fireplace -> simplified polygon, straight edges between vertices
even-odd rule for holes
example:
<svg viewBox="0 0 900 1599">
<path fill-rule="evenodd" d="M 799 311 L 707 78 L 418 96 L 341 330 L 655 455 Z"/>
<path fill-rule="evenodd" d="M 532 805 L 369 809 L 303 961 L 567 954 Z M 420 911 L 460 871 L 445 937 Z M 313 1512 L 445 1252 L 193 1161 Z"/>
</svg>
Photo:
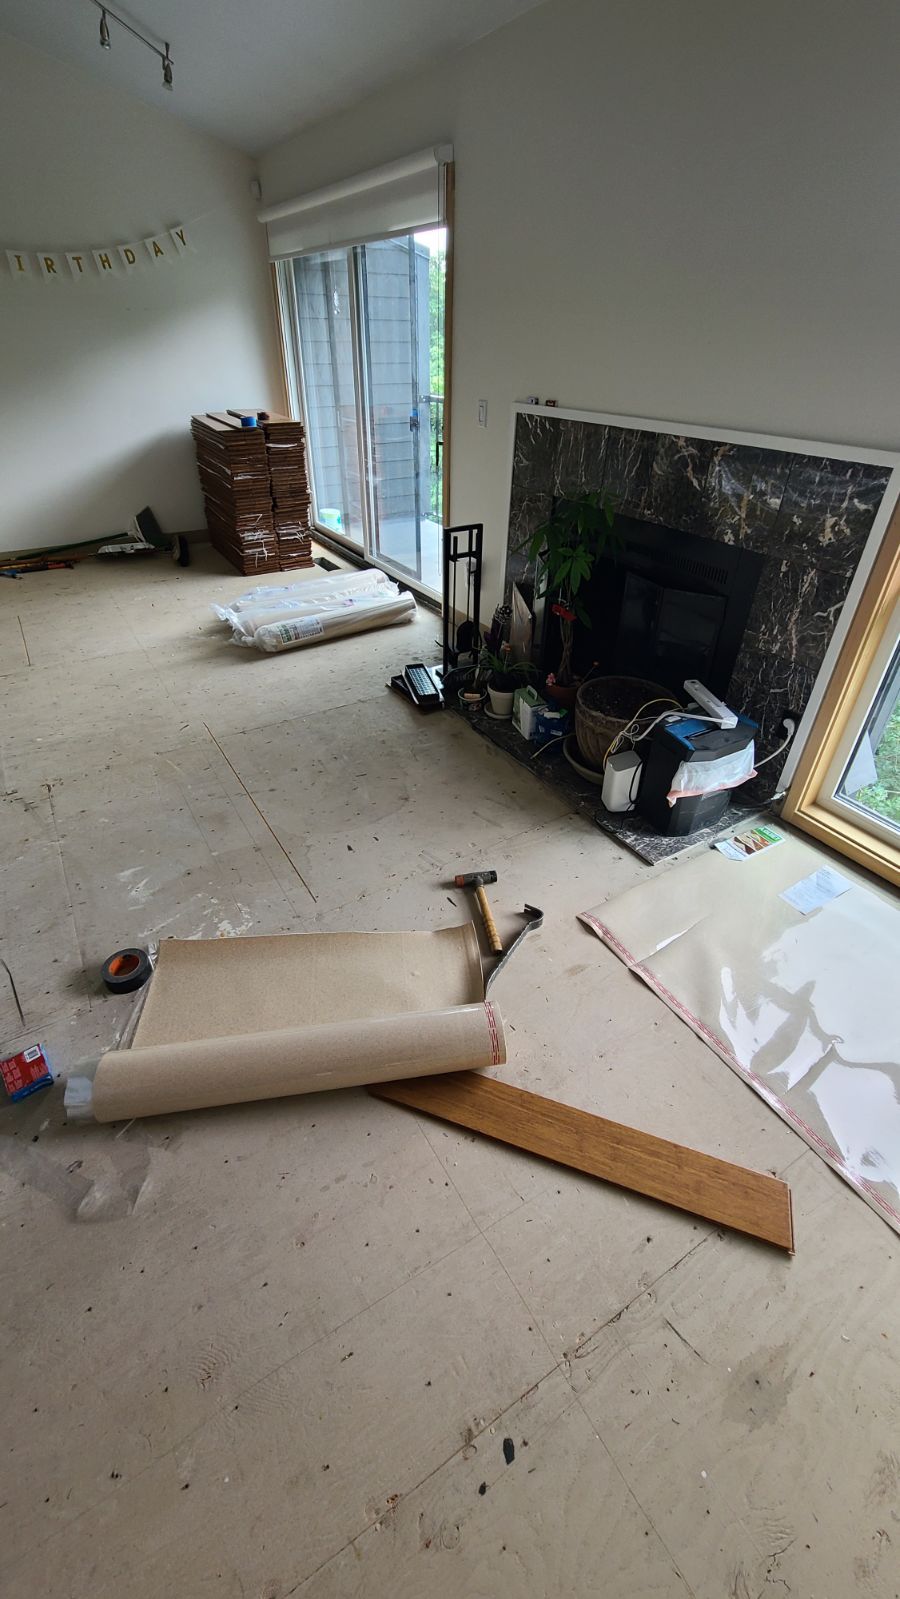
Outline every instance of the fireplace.
<svg viewBox="0 0 900 1599">
<path fill-rule="evenodd" d="M 814 447 L 779 448 L 776 441 L 705 438 L 612 419 L 520 408 L 516 417 L 506 574 L 507 600 L 515 582 L 527 596 L 532 588 L 526 545 L 560 501 L 596 489 L 615 507 L 626 544 L 618 560 L 600 563 L 584 595 L 593 621 L 590 629 L 576 628 L 574 665 L 582 675 L 596 662 L 602 672 L 648 677 L 679 693 L 686 677 L 694 676 L 759 725 L 757 755 L 767 756 L 783 742 L 782 718 L 804 711 L 889 483 L 890 468 L 878 462 L 814 453 Z M 544 670 L 552 669 L 559 654 L 556 621 L 547 605 L 535 607 L 535 651 Z M 784 756 L 779 755 L 745 792 L 748 799 L 763 800 L 776 791 Z"/>
<path fill-rule="evenodd" d="M 592 626 L 578 628 L 573 660 L 577 676 L 593 671 L 647 678 L 680 694 L 687 678 L 697 678 L 723 698 L 726 694 L 764 564 L 763 555 L 649 521 L 619 516 L 616 526 L 623 545 L 613 557 L 601 559 L 581 595 Z M 550 663 L 559 657 L 557 618 L 546 607 L 541 659 Z"/>
</svg>

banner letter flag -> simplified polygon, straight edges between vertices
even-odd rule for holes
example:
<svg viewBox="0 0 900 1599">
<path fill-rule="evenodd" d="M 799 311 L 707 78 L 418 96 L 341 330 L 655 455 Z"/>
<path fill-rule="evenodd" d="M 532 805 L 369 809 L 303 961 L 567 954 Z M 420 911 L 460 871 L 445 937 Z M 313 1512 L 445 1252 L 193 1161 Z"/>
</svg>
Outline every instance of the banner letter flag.
<svg viewBox="0 0 900 1599">
<path fill-rule="evenodd" d="M 32 265 L 30 256 L 28 251 L 5 250 L 6 255 L 12 276 L 20 281 L 32 276 Z"/>
<path fill-rule="evenodd" d="M 180 224 L 163 232 L 134 242 L 96 247 L 79 247 L 69 250 L 0 247 L 0 264 L 5 255 L 10 276 L 17 281 L 80 279 L 92 277 L 91 265 L 101 278 L 107 276 L 120 280 L 130 273 L 140 273 L 144 249 L 152 262 L 165 262 L 171 265 L 182 256 L 195 253 L 194 240 L 186 224 Z"/>
<path fill-rule="evenodd" d="M 162 260 L 168 261 L 174 252 L 171 242 L 167 234 L 162 234 L 147 239 L 143 241 L 150 257 L 155 262 Z"/>
</svg>

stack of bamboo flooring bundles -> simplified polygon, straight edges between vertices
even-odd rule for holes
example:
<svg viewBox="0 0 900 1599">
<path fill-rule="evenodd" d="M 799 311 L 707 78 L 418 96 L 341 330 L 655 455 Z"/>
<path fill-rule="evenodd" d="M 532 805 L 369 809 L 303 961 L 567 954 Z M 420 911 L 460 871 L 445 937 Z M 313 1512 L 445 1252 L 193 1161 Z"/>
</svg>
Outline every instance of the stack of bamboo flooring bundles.
<svg viewBox="0 0 900 1599">
<path fill-rule="evenodd" d="M 312 566 L 310 531 L 310 498 L 303 427 L 299 422 L 275 414 L 227 411 L 194 416 L 191 423 L 210 539 L 216 549 L 242 574 L 251 575 Z M 243 427 L 241 416 L 256 416 L 257 426 Z"/>
</svg>

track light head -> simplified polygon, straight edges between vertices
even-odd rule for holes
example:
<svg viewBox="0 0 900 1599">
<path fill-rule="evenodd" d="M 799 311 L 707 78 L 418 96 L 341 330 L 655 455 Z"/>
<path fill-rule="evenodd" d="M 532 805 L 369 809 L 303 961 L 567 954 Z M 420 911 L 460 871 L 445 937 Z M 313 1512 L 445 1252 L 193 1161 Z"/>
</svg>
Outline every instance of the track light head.
<svg viewBox="0 0 900 1599">
<path fill-rule="evenodd" d="M 154 39 L 149 38 L 123 17 L 99 0 L 89 0 L 100 12 L 99 40 L 101 48 L 107 50 L 111 49 L 110 19 L 149 49 L 161 61 L 163 84 L 166 89 L 172 90 L 174 81 L 174 66 L 168 41 L 161 50 Z"/>
</svg>

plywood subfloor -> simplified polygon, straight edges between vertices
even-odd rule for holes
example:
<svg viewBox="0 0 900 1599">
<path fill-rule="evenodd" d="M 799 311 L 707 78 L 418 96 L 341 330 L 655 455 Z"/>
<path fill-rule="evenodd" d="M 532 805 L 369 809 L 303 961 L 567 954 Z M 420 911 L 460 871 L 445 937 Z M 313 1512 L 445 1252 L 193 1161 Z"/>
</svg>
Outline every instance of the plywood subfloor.
<svg viewBox="0 0 900 1599">
<path fill-rule="evenodd" d="M 110 1127 L 64 1129 L 58 1092 L 0 1114 L 3 1467 L 0 1510 L 4 1590 L 56 1599 L 156 1599 L 170 1593 L 226 1599 L 419 1599 L 419 1595 L 567 1599 L 598 1591 L 620 1598 L 895 1595 L 900 1511 L 898 1240 L 575 919 L 577 911 L 637 882 L 647 870 L 455 720 L 420 719 L 382 689 L 389 670 L 432 653 L 436 619 L 270 660 L 227 647 L 212 623 L 208 602 L 248 586 L 202 551 L 193 567 L 85 565 L 0 585 L 0 952 L 13 963 L 31 1024 L 62 1066 L 110 1044 L 129 1007 L 101 992 L 96 970 L 110 949 L 155 936 L 452 925 L 462 897 L 441 884 L 455 870 L 494 866 L 503 931 L 527 899 L 548 914 L 495 989 L 509 1024 L 509 1082 L 786 1178 L 794 1192 L 795 1258 L 356 1092 Z M 0 989 L 0 1037 L 14 1044 L 19 1023 Z"/>
</svg>

